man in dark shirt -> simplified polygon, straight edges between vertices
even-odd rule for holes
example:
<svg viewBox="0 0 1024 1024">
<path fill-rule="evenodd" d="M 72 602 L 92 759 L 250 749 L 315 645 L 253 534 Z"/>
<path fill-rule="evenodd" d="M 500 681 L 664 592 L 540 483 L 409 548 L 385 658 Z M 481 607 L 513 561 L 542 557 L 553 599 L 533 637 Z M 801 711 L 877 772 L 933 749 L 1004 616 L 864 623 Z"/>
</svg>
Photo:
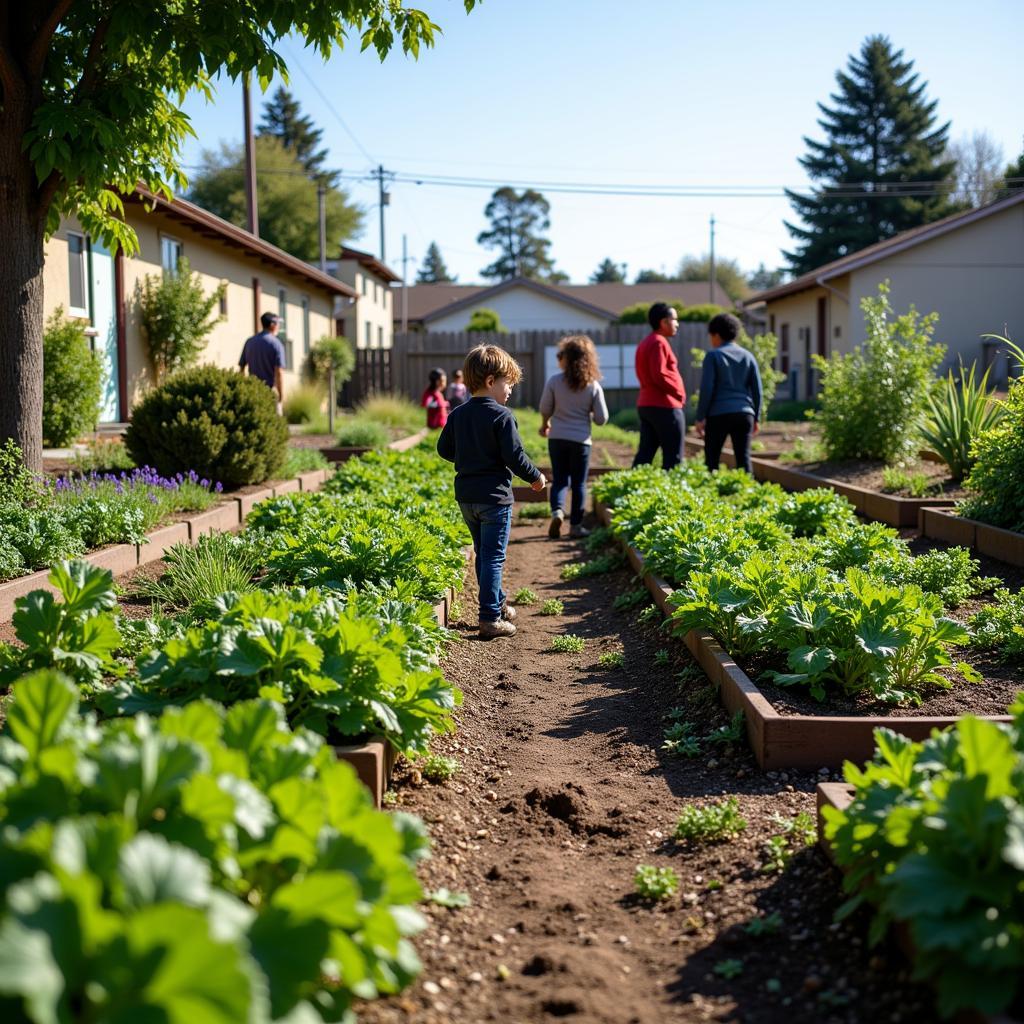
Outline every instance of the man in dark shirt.
<svg viewBox="0 0 1024 1024">
<path fill-rule="evenodd" d="M 263 381 L 277 392 L 279 413 L 283 402 L 283 371 L 285 360 L 283 345 L 277 338 L 281 320 L 276 314 L 266 312 L 261 317 L 262 331 L 246 340 L 239 361 L 239 370 Z"/>
<path fill-rule="evenodd" d="M 497 346 L 481 344 L 468 353 L 464 367 L 466 383 L 473 397 L 452 411 L 437 441 L 439 456 L 456 464 L 455 495 L 473 540 L 479 593 L 479 635 L 489 638 L 514 635 L 515 610 L 508 605 L 502 587 L 502 576 L 510 532 L 513 503 L 512 482 L 513 473 L 530 483 L 535 491 L 542 491 L 546 485 L 545 477 L 526 456 L 512 411 L 506 408 L 513 386 L 521 379 L 521 369 L 513 358 Z"/>
</svg>

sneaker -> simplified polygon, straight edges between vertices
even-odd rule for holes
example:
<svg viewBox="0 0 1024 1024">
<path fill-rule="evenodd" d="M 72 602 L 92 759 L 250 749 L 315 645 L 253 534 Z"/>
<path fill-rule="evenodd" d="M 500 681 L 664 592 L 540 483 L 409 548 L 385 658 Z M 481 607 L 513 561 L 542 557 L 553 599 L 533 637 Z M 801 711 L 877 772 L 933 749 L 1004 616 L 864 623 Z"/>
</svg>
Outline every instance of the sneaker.
<svg viewBox="0 0 1024 1024">
<path fill-rule="evenodd" d="M 560 508 L 553 512 L 548 531 L 549 538 L 556 539 L 560 537 L 561 533 L 562 525 L 564 518 L 564 513 Z"/>
<path fill-rule="evenodd" d="M 491 638 L 508 637 L 513 636 L 516 632 L 516 626 L 512 623 L 502 618 L 497 621 L 485 621 L 481 620 L 479 623 L 479 635 L 483 638 Z"/>
<path fill-rule="evenodd" d="M 517 612 L 515 608 L 509 605 L 506 601 L 503 605 L 501 611 L 501 619 L 510 622 L 514 621 L 517 616 Z"/>
<path fill-rule="evenodd" d="M 577 538 L 587 537 L 592 532 L 581 524 L 574 524 L 570 526 L 570 537 Z"/>
</svg>

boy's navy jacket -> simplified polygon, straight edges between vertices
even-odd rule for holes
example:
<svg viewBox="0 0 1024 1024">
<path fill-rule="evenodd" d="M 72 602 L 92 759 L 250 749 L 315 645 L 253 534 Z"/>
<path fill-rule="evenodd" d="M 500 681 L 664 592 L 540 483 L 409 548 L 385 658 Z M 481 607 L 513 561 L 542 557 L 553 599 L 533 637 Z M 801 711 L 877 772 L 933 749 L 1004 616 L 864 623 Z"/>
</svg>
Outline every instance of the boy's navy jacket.
<svg viewBox="0 0 1024 1024">
<path fill-rule="evenodd" d="M 460 503 L 496 505 L 509 505 L 513 503 L 512 484 L 513 473 L 531 484 L 542 475 L 525 454 L 513 412 L 490 397 L 473 397 L 466 403 L 453 409 L 437 441 L 437 451 L 442 458 L 456 464 L 455 495 Z"/>
<path fill-rule="evenodd" d="M 757 362 L 751 353 L 734 342 L 729 342 L 707 352 L 704 360 L 698 407 L 695 418 L 697 422 L 704 421 L 707 417 L 737 413 L 751 415 L 759 421 L 761 411 L 762 385 Z"/>
</svg>

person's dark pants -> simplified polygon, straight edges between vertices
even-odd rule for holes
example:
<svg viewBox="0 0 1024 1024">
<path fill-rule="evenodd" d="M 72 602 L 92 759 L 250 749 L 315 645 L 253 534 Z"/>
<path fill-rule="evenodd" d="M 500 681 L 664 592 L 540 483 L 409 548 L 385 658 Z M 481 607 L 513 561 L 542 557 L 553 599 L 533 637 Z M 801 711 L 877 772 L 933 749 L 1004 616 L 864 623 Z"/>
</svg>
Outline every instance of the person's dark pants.
<svg viewBox="0 0 1024 1024">
<path fill-rule="evenodd" d="M 637 409 L 640 422 L 640 438 L 637 453 L 632 463 L 633 467 L 653 463 L 655 455 L 660 447 L 662 451 L 663 469 L 668 470 L 679 464 L 684 459 L 685 412 L 681 409 L 645 406 L 641 406 Z"/>
<path fill-rule="evenodd" d="M 565 508 L 566 491 L 571 490 L 571 503 L 570 525 L 578 525 L 582 523 L 585 509 L 585 489 L 591 449 L 591 445 L 581 442 L 562 439 L 549 439 L 548 446 L 552 472 L 550 499 L 552 512 Z"/>
<path fill-rule="evenodd" d="M 750 443 L 753 435 L 754 415 L 741 413 L 730 413 L 714 416 L 708 416 L 705 425 L 705 463 L 710 472 L 714 472 L 718 469 L 722 450 L 726 437 L 730 438 L 734 450 L 736 467 L 753 475 L 750 451 Z"/>
<path fill-rule="evenodd" d="M 513 505 L 495 505 L 460 502 L 460 509 L 472 536 L 475 556 L 474 562 L 479 591 L 479 621 L 496 622 L 500 619 L 506 596 L 502 589 L 502 575 L 509 540 Z"/>
</svg>

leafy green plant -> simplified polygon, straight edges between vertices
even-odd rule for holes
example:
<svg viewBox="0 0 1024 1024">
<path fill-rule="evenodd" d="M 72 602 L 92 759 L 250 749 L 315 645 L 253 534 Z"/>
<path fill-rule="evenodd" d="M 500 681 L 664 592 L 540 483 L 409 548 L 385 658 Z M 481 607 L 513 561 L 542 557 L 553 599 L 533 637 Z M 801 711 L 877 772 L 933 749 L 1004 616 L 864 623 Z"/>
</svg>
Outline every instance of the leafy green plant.
<svg viewBox="0 0 1024 1024">
<path fill-rule="evenodd" d="M 886 582 L 898 585 L 916 585 L 926 593 L 937 595 L 945 607 L 955 608 L 976 595 L 991 589 L 998 584 L 998 578 L 978 576 L 980 562 L 971 556 L 969 549 L 958 547 L 938 549 L 910 558 L 905 556 L 882 560 L 874 568 Z"/>
<path fill-rule="evenodd" d="M 573 580 L 578 578 L 604 574 L 613 571 L 621 566 L 624 561 L 624 555 L 618 551 L 613 551 L 582 562 L 573 562 L 563 566 L 561 572 L 561 579 L 566 580 Z"/>
<path fill-rule="evenodd" d="M 535 591 L 527 587 L 522 587 L 517 590 L 512 598 L 512 603 L 516 605 L 528 606 L 536 603 L 539 598 Z"/>
<path fill-rule="evenodd" d="M 782 928 L 784 921 L 781 915 L 777 911 L 772 913 L 752 918 L 743 929 L 751 937 L 759 937 L 777 934 Z"/>
<path fill-rule="evenodd" d="M 614 536 L 612 532 L 608 527 L 600 526 L 593 529 L 585 540 L 584 545 L 585 550 L 590 554 L 595 554 L 614 543 Z"/>
<path fill-rule="evenodd" d="M 324 455 L 318 449 L 312 448 L 287 447 L 285 461 L 281 474 L 286 478 L 296 477 L 298 474 L 320 469 L 328 469 L 331 465 Z"/>
<path fill-rule="evenodd" d="M 204 290 L 200 273 L 192 273 L 188 259 L 183 257 L 175 271 L 148 275 L 137 282 L 135 296 L 139 321 L 153 368 L 155 381 L 159 384 L 169 375 L 194 366 L 206 345 L 210 334 L 223 317 L 212 313 L 226 295 L 226 284 L 222 283 L 208 296 Z"/>
<path fill-rule="evenodd" d="M 679 875 L 671 867 L 657 867 L 649 865 L 639 865 L 634 875 L 634 889 L 637 895 L 644 900 L 663 901 L 670 899 L 678 890 L 679 882 Z"/>
<path fill-rule="evenodd" d="M 785 835 L 774 835 L 765 840 L 762 846 L 762 872 L 767 873 L 774 873 L 784 871 L 792 857 L 789 841 Z"/>
<path fill-rule="evenodd" d="M 932 373 L 944 356 L 945 347 L 932 341 L 938 314 L 920 315 L 913 306 L 903 315 L 895 316 L 889 301 L 889 283 L 881 283 L 877 294 L 860 300 L 865 320 L 866 341 L 848 354 L 833 354 L 829 361 L 814 355 L 814 364 L 821 377 L 821 411 L 816 415 L 830 459 L 879 459 L 889 464 L 915 454 L 932 384 Z"/>
<path fill-rule="evenodd" d="M 480 307 L 472 312 L 465 331 L 471 333 L 508 333 L 501 321 L 500 316 L 497 312 L 489 308 Z"/>
<path fill-rule="evenodd" d="M 659 623 L 662 617 L 661 611 L 656 605 L 653 604 L 641 610 L 637 618 L 638 623 L 642 625 L 651 625 Z"/>
<path fill-rule="evenodd" d="M 790 819 L 775 813 L 770 820 L 780 829 L 779 834 L 801 846 L 813 846 L 817 840 L 817 826 L 814 817 L 806 811 L 800 811 Z"/>
<path fill-rule="evenodd" d="M 824 443 L 817 437 L 802 435 L 797 435 L 788 451 L 782 452 L 779 461 L 785 463 L 789 462 L 796 463 L 815 463 L 825 461 L 828 454 Z"/>
<path fill-rule="evenodd" d="M 152 466 L 165 476 L 194 469 L 199 475 L 234 487 L 271 479 L 282 469 L 288 436 L 287 426 L 277 414 L 274 392 L 258 379 L 211 365 L 178 372 L 161 385 L 147 392 L 135 407 L 124 442 L 136 464 Z"/>
<path fill-rule="evenodd" d="M 544 601 L 539 610 L 539 615 L 550 616 L 558 616 L 564 613 L 564 603 L 559 599 L 552 598 Z"/>
<path fill-rule="evenodd" d="M 976 439 L 998 425 L 1004 413 L 1004 407 L 993 399 L 988 389 L 989 368 L 976 380 L 976 365 L 972 363 L 969 371 L 965 371 L 962 364 L 957 378 L 951 370 L 928 395 L 927 412 L 921 430 L 921 440 L 926 447 L 940 457 L 949 469 L 951 480 L 960 481 L 968 474 L 975 462 L 975 455 L 972 450 Z"/>
<path fill-rule="evenodd" d="M 416 764 L 422 776 L 431 782 L 440 783 L 450 781 L 461 768 L 461 764 L 457 759 L 434 753 L 430 753 L 418 760 Z"/>
<path fill-rule="evenodd" d="M 435 904 L 450 909 L 461 909 L 471 905 L 471 898 L 467 892 L 452 892 L 445 887 L 426 893 L 426 899 Z"/>
<path fill-rule="evenodd" d="M 323 336 L 311 345 L 304 368 L 305 379 L 326 385 L 330 378 L 330 373 L 333 368 L 335 388 L 339 388 L 351 379 L 355 366 L 355 353 L 351 342 L 343 336 Z"/>
<path fill-rule="evenodd" d="M 337 444 L 342 447 L 382 447 L 389 442 L 389 434 L 385 426 L 379 423 L 362 419 L 357 416 L 353 416 L 343 421 L 337 434 Z"/>
<path fill-rule="evenodd" d="M 660 750 L 672 755 L 686 757 L 697 757 L 701 751 L 701 743 L 693 723 L 688 721 L 677 721 L 664 731 L 663 742 Z"/>
<path fill-rule="evenodd" d="M 541 519 L 547 518 L 551 513 L 550 505 L 545 502 L 535 502 L 533 503 L 525 503 L 519 506 L 517 512 L 518 518 L 526 520 Z"/>
<path fill-rule="evenodd" d="M 729 798 L 700 806 L 693 804 L 685 805 L 677 821 L 674 833 L 675 838 L 696 841 L 717 841 L 735 838 L 747 827 L 747 820 L 740 814 L 738 801 L 734 796 Z"/>
<path fill-rule="evenodd" d="M 670 662 L 670 656 L 669 651 L 665 648 L 661 648 L 654 652 L 653 660 L 654 664 L 659 667 L 666 667 Z"/>
<path fill-rule="evenodd" d="M 718 727 L 707 738 L 707 742 L 714 744 L 728 745 L 742 742 L 746 734 L 744 713 L 741 709 L 732 716 L 728 724 Z"/>
<path fill-rule="evenodd" d="M 92 351 L 81 321 L 72 321 L 65 317 L 63 307 L 58 307 L 47 321 L 43 334 L 43 441 L 54 447 L 65 447 L 87 431 L 94 429 L 98 417 L 102 390 L 103 372 L 100 362 Z"/>
<path fill-rule="evenodd" d="M 744 969 L 744 965 L 742 960 L 734 958 L 728 958 L 716 962 L 713 969 L 714 973 L 723 979 L 730 980 L 734 979 L 742 975 Z"/>
<path fill-rule="evenodd" d="M 73 473 L 80 475 L 86 475 L 93 472 L 106 473 L 129 471 L 135 468 L 135 464 L 120 438 L 92 438 L 87 441 L 85 452 L 75 451 L 69 460 Z"/>
<path fill-rule="evenodd" d="M 883 482 L 882 493 L 896 493 L 903 492 L 914 498 L 921 498 L 933 493 L 938 493 L 939 485 L 931 481 L 927 473 L 923 471 L 909 471 L 900 467 L 891 467 L 887 466 L 882 469 Z"/>
<path fill-rule="evenodd" d="M 571 634 L 563 634 L 553 638 L 551 644 L 551 651 L 558 653 L 571 653 L 576 654 L 580 653 L 584 650 L 585 644 L 584 638 Z"/>
<path fill-rule="evenodd" d="M 875 730 L 876 753 L 863 769 L 848 762 L 843 772 L 855 791 L 852 803 L 844 810 L 824 808 L 825 832 L 837 862 L 846 872 L 842 884 L 851 897 L 836 915 L 841 919 L 866 902 L 875 909 L 869 939 L 877 944 L 895 921 L 906 924 L 915 950 L 915 975 L 937 987 L 939 1012 L 947 1018 L 963 1008 L 997 1016 L 1021 996 L 1024 973 L 1024 890 L 1019 883 L 1024 866 L 1020 821 L 1024 818 L 1024 700 L 1019 699 L 1011 708 L 1012 722 L 1006 725 L 966 716 L 951 730 L 918 744 L 886 729 Z"/>
<path fill-rule="evenodd" d="M 617 595 L 613 601 L 613 607 L 617 610 L 628 610 L 646 604 L 651 600 L 650 594 L 645 587 L 638 587 L 624 593 Z"/>
<path fill-rule="evenodd" d="M 1024 590 L 1013 593 L 1004 587 L 995 591 L 993 603 L 981 609 L 971 617 L 972 643 L 980 647 L 993 649 L 1007 661 L 1024 661 Z"/>
<path fill-rule="evenodd" d="M 408 816 L 379 813 L 354 773 L 315 734 L 289 732 L 276 705 L 259 699 L 225 710 L 203 700 L 153 719 L 145 715 L 101 724 L 78 713 L 76 687 L 54 671 L 25 676 L 15 684 L 0 755 L 0 814 L 6 870 L 0 886 L 0 946 L 5 964 L 19 966 L 0 975 L 0 992 L 11 1019 L 31 1021 L 199 1019 L 215 1024 L 260 1020 L 346 1018 L 354 1001 L 398 991 L 410 982 L 420 967 L 408 938 L 424 925 L 414 906 L 421 895 L 414 868 L 427 843 L 421 824 Z"/>
<path fill-rule="evenodd" d="M 316 384 L 304 384 L 296 387 L 289 388 L 285 395 L 283 406 L 283 414 L 286 421 L 290 424 L 306 424 L 318 422 L 322 416 L 321 409 L 324 402 L 324 393 L 322 387 Z"/>
<path fill-rule="evenodd" d="M 625 658 L 623 652 L 619 651 L 607 652 L 600 655 L 598 659 L 598 665 L 603 668 L 618 669 L 625 667 Z"/>
</svg>

